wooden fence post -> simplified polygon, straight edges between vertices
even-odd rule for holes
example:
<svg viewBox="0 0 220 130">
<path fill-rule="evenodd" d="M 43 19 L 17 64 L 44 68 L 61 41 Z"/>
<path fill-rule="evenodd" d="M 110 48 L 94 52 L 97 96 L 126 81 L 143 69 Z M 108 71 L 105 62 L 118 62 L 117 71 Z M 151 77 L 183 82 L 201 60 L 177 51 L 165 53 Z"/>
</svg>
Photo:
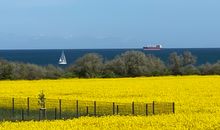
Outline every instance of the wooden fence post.
<svg viewBox="0 0 220 130">
<path fill-rule="evenodd" d="M 24 110 L 22 108 L 21 113 L 21 119 L 23 122 L 24 118 Z"/>
<path fill-rule="evenodd" d="M 115 113 L 115 103 L 113 101 L 113 107 L 112 110 L 114 116 Z"/>
<path fill-rule="evenodd" d="M 94 101 L 94 116 L 96 116 L 96 101 Z"/>
<path fill-rule="evenodd" d="M 86 108 L 86 115 L 89 115 L 89 110 L 87 105 Z"/>
<path fill-rule="evenodd" d="M 117 104 L 117 107 L 116 112 L 118 116 L 119 113 L 119 106 Z"/>
<path fill-rule="evenodd" d="M 62 117 L 62 103 L 60 98 L 59 100 L 59 119 L 63 118 Z"/>
<path fill-rule="evenodd" d="M 175 103 L 174 102 L 172 103 L 173 113 L 175 113 Z"/>
<path fill-rule="evenodd" d="M 79 104 L 77 99 L 76 101 L 76 116 L 78 119 L 79 115 Z"/>
<path fill-rule="evenodd" d="M 29 116 L 30 109 L 29 98 L 28 96 L 27 101 L 27 116 Z"/>
<path fill-rule="evenodd" d="M 54 117 L 55 121 L 57 118 L 57 108 L 55 108 Z"/>
<path fill-rule="evenodd" d="M 134 102 L 132 102 L 132 115 L 136 114 L 135 113 L 134 106 Z"/>
<path fill-rule="evenodd" d="M 146 116 L 148 116 L 148 104 L 146 104 Z"/>
<path fill-rule="evenodd" d="M 14 119 L 15 106 L 15 101 L 13 97 L 12 99 L 12 119 Z"/>
<path fill-rule="evenodd" d="M 152 112 L 154 116 L 155 112 L 155 104 L 154 100 L 152 106 L 153 110 Z"/>
<path fill-rule="evenodd" d="M 41 109 L 39 109 L 39 122 L 41 119 Z"/>
<path fill-rule="evenodd" d="M 46 108 L 45 108 L 42 110 L 43 114 L 43 119 L 44 119 L 48 118 L 46 116 Z"/>
</svg>

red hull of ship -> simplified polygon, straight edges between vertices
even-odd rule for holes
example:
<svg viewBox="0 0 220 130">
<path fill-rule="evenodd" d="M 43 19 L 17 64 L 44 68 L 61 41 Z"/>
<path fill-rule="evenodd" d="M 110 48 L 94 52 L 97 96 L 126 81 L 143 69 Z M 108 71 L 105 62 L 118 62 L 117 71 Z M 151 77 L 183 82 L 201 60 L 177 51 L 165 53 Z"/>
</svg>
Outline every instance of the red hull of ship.
<svg viewBox="0 0 220 130">
<path fill-rule="evenodd" d="M 145 50 L 161 50 L 161 48 L 142 48 Z"/>
</svg>

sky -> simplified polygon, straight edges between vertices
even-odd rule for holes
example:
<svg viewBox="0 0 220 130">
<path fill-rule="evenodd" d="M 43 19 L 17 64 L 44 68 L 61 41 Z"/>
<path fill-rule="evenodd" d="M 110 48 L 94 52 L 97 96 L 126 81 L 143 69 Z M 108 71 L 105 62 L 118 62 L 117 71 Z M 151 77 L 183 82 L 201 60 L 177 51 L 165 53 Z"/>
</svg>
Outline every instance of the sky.
<svg viewBox="0 0 220 130">
<path fill-rule="evenodd" d="M 145 45 L 152 44 L 161 44 L 166 48 L 195 48 L 220 47 L 220 0 L 0 0 L 0 49 L 91 49 L 114 48 L 141 48 Z"/>
</svg>

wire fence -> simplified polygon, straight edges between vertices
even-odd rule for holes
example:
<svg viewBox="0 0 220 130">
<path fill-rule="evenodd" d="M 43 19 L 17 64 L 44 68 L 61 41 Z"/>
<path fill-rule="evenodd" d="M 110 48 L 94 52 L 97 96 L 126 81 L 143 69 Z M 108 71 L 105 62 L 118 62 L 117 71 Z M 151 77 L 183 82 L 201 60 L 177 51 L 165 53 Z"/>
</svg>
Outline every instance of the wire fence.
<svg viewBox="0 0 220 130">
<path fill-rule="evenodd" d="M 46 120 L 67 119 L 76 118 L 82 116 L 94 116 L 119 115 L 139 115 L 146 116 L 160 114 L 166 114 L 175 113 L 175 102 L 156 102 L 154 101 L 150 103 L 137 102 L 125 103 L 110 102 L 96 101 L 71 100 L 67 100 L 59 99 L 60 100 L 52 99 L 46 99 L 44 108 L 41 108 L 38 103 L 39 100 L 36 98 L 0 98 L 0 120 L 4 121 L 9 120 L 9 121 L 32 120 Z"/>
</svg>

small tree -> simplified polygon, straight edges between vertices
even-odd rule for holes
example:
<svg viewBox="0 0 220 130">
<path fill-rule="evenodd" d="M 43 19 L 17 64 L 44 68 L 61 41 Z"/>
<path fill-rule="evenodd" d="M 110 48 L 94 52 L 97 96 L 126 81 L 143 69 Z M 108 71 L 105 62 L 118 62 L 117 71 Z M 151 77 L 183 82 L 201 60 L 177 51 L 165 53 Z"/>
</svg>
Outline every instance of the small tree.
<svg viewBox="0 0 220 130">
<path fill-rule="evenodd" d="M 110 75 L 114 77 L 114 76 L 118 77 L 116 76 L 126 76 L 127 74 L 126 65 L 124 64 L 126 64 L 120 56 L 118 56 L 113 59 L 109 61 L 105 62 L 105 66 L 104 71 L 105 74 Z"/>
<path fill-rule="evenodd" d="M 147 55 L 146 56 L 147 62 L 146 67 L 148 71 L 147 72 L 145 75 L 148 76 L 152 76 L 165 75 L 169 74 L 168 70 L 166 66 L 162 60 L 160 60 L 160 58 L 154 56 L 154 55 L 149 54 Z"/>
<path fill-rule="evenodd" d="M 220 61 L 217 61 L 217 62 L 213 64 L 211 69 L 213 73 L 213 74 L 217 75 L 215 74 L 220 75 Z"/>
<path fill-rule="evenodd" d="M 200 72 L 198 68 L 193 65 L 187 65 L 183 67 L 180 69 L 180 70 L 183 75 L 196 75 L 200 74 Z"/>
<path fill-rule="evenodd" d="M 183 65 L 183 56 L 181 55 L 179 55 L 175 52 L 174 52 L 170 54 L 169 57 L 169 68 L 171 69 L 172 73 L 172 74 L 177 75 L 181 74 L 181 71 L 180 70 Z"/>
<path fill-rule="evenodd" d="M 63 76 L 63 72 L 64 73 L 62 68 L 51 65 L 49 65 L 43 68 L 46 70 L 46 78 L 53 79 L 57 79 Z"/>
<path fill-rule="evenodd" d="M 45 94 L 43 92 L 42 90 L 40 94 L 38 94 L 38 104 L 40 107 L 41 108 L 45 108 L 45 100 L 46 102 Z"/>
<path fill-rule="evenodd" d="M 12 79 L 12 73 L 13 69 L 11 63 L 6 60 L 4 60 L 0 59 L 0 79 Z"/>
<path fill-rule="evenodd" d="M 72 72 L 73 72 L 80 77 L 92 78 L 96 77 L 100 77 L 102 73 L 103 69 L 103 59 L 101 55 L 94 53 L 88 53 L 76 60 L 75 64 L 71 67 L 69 68 L 72 68 Z"/>
<path fill-rule="evenodd" d="M 146 56 L 143 52 L 139 51 L 128 51 L 126 52 L 122 54 L 121 53 L 121 58 L 123 61 L 125 65 L 126 73 L 127 71 L 127 76 L 131 76 L 133 77 L 138 76 L 142 76 L 149 70 L 146 67 L 147 62 L 148 62 L 146 58 Z"/>
<path fill-rule="evenodd" d="M 193 65 L 196 64 L 197 59 L 198 58 L 193 55 L 192 54 L 190 51 L 184 51 L 183 54 L 183 65 L 185 66 L 189 65 Z"/>
</svg>

